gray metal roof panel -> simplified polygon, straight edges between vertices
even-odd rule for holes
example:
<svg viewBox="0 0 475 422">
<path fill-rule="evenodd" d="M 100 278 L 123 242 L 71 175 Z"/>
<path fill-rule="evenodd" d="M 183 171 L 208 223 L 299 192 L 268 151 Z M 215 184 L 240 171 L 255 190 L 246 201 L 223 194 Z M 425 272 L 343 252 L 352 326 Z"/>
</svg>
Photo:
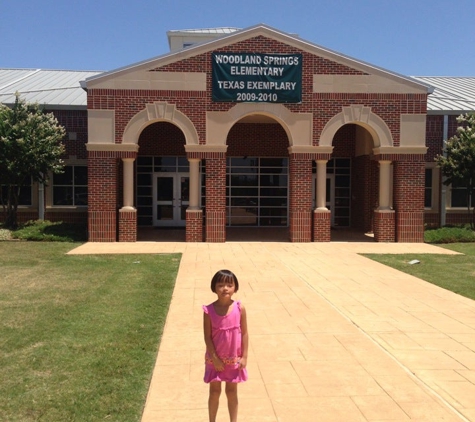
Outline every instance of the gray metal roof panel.
<svg viewBox="0 0 475 422">
<path fill-rule="evenodd" d="M 53 107 L 57 107 L 66 108 L 72 106 L 85 108 L 87 105 L 87 95 L 80 85 L 80 81 L 92 76 L 97 75 L 102 72 L 92 71 L 47 70 L 37 69 L 0 69 L 0 102 L 7 104 L 13 104 L 15 100 L 15 93 L 19 92 L 22 99 L 24 99 L 29 102 L 35 102 Z"/>
<path fill-rule="evenodd" d="M 169 33 L 182 33 L 203 34 L 229 34 L 240 30 L 242 28 L 228 27 L 219 27 L 217 28 L 192 29 L 174 30 L 166 31 Z"/>
<path fill-rule="evenodd" d="M 471 111 L 475 111 L 475 77 L 413 77 L 416 79 L 429 84 L 434 87 L 433 93 L 428 96 L 428 113 L 459 113 Z"/>
</svg>

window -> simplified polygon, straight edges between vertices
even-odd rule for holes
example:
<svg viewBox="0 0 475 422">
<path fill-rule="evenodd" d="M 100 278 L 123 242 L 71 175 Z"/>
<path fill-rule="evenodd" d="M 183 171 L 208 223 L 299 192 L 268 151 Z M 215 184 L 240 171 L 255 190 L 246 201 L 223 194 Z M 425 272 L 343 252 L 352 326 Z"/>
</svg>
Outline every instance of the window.
<svg viewBox="0 0 475 422">
<path fill-rule="evenodd" d="M 227 226 L 287 226 L 288 222 L 288 158 L 230 157 L 227 160 L 226 195 Z"/>
<path fill-rule="evenodd" d="M 467 208 L 468 201 L 467 198 L 467 189 L 463 186 L 459 186 L 456 184 L 451 184 L 451 208 Z M 475 203 L 473 195 L 472 194 L 471 198 L 471 207 L 473 207 Z"/>
<path fill-rule="evenodd" d="M 336 158 L 328 161 L 326 168 L 326 207 L 332 211 L 332 225 L 340 227 L 350 227 L 351 215 L 351 159 L 347 158 Z M 313 160 L 312 167 L 312 172 L 316 175 L 316 164 Z M 313 195 L 315 195 L 315 186 L 313 186 Z M 315 196 L 313 205 L 315 207 Z"/>
<path fill-rule="evenodd" d="M 32 204 L 32 187 L 31 178 L 29 184 L 26 185 L 21 187 L 20 190 L 19 198 L 18 203 L 19 206 L 31 206 Z M 2 184 L 1 189 L 1 203 L 6 204 L 8 199 L 7 194 L 7 186 Z"/>
<path fill-rule="evenodd" d="M 87 166 L 78 166 L 65 166 L 63 174 L 53 174 L 53 205 L 81 206 L 85 206 L 88 204 L 87 191 Z"/>
<path fill-rule="evenodd" d="M 138 217 L 137 222 L 139 226 L 148 226 L 153 224 L 153 216 L 154 198 L 153 185 L 154 173 L 170 173 L 170 175 L 177 173 L 189 173 L 189 164 L 186 157 L 165 156 L 163 157 L 142 156 L 137 158 L 136 165 L 136 201 L 138 212 Z"/>
</svg>

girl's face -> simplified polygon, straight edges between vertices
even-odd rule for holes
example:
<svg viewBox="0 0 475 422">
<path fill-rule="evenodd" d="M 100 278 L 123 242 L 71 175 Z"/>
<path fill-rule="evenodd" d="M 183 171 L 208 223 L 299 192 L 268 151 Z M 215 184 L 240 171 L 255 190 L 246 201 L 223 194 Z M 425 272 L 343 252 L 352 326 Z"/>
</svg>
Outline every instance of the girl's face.
<svg viewBox="0 0 475 422">
<path fill-rule="evenodd" d="M 225 298 L 227 297 L 231 298 L 234 293 L 235 293 L 235 284 L 233 280 L 231 279 L 225 279 L 217 282 L 215 286 L 215 290 L 217 295 L 221 298 Z"/>
</svg>

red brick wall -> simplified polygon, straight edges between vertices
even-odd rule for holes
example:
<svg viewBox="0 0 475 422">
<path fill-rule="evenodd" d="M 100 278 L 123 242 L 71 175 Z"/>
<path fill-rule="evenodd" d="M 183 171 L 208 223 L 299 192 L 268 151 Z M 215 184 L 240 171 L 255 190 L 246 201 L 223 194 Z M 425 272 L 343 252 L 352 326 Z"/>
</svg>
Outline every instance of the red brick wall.
<svg viewBox="0 0 475 422">
<path fill-rule="evenodd" d="M 315 108 L 319 111 L 318 116 L 314 121 L 314 139 L 318 139 L 324 126 L 332 117 L 341 112 L 342 107 L 354 104 L 362 104 L 371 107 L 372 112 L 384 120 L 391 132 L 395 146 L 399 146 L 400 142 L 400 114 L 426 114 L 426 104 L 427 96 L 420 94 L 338 94 L 316 93 L 314 97 Z"/>
<path fill-rule="evenodd" d="M 135 242 L 137 238 L 137 211 L 119 211 L 119 242 Z"/>
<path fill-rule="evenodd" d="M 224 153 L 210 153 L 206 159 L 206 242 L 224 242 L 226 235 L 225 225 L 226 221 L 225 215 L 226 205 L 226 158 Z"/>
<path fill-rule="evenodd" d="M 331 213 L 328 211 L 313 211 L 313 241 L 318 242 L 331 242 Z"/>
<path fill-rule="evenodd" d="M 203 242 L 203 214 L 202 210 L 186 210 L 186 242 Z"/>
<path fill-rule="evenodd" d="M 442 150 L 443 130 L 443 124 L 444 116 L 440 115 L 427 116 L 426 125 L 426 145 L 428 149 L 426 156 L 426 162 L 433 162 L 436 155 L 441 154 Z"/>
<path fill-rule="evenodd" d="M 87 159 L 86 143 L 88 139 L 87 112 L 86 110 L 56 110 L 51 111 L 57 119 L 60 125 L 64 126 L 67 133 L 72 132 L 76 133 L 76 140 L 70 140 L 67 134 L 65 140 L 63 140 L 66 150 L 65 159 L 69 158 L 69 156 L 75 156 L 79 159 Z"/>
<path fill-rule="evenodd" d="M 318 145 L 320 134 L 329 120 L 342 111 L 342 107 L 354 104 L 363 104 L 384 120 L 391 132 L 396 147 L 400 143 L 400 114 L 426 114 L 426 94 L 341 94 L 313 93 L 313 74 L 363 75 L 364 73 L 265 37 L 260 36 L 228 46 L 219 51 L 274 53 L 299 53 L 303 55 L 302 102 L 298 104 L 284 104 L 291 111 L 297 113 L 313 113 L 313 145 Z M 229 111 L 236 103 L 211 101 L 212 76 L 211 71 L 211 51 L 164 66 L 151 70 L 163 72 L 207 72 L 207 92 L 198 91 L 89 89 L 88 94 L 88 109 L 115 109 L 115 143 L 121 143 L 124 129 L 134 115 L 143 110 L 147 104 L 157 101 L 165 101 L 173 104 L 190 119 L 197 131 L 200 144 L 206 144 L 206 111 Z M 276 124 L 262 125 L 238 124 L 233 127 L 228 136 L 228 156 L 252 155 L 265 156 L 287 156 L 288 139 L 282 128 Z M 290 169 L 290 223 L 295 241 L 306 241 L 311 235 L 311 159 L 296 158 Z M 225 237 L 224 229 L 225 219 L 225 155 L 221 157 L 206 157 L 206 194 L 207 198 L 206 213 L 206 237 L 208 241 L 223 241 Z M 158 123 L 145 128 L 139 142 L 141 155 L 184 155 L 184 137 L 172 124 Z M 354 149 L 354 126 L 345 126 L 336 138 L 334 156 L 352 157 Z M 363 194 L 364 218 L 357 221 L 366 228 L 373 215 L 370 211 L 374 197 L 374 175 L 370 166 L 368 172 L 372 175 L 370 191 Z M 403 209 L 404 194 L 404 186 L 400 190 L 400 205 Z M 90 179 L 98 178 L 98 174 Z"/>
<path fill-rule="evenodd" d="M 348 124 L 341 127 L 336 133 L 333 140 L 333 151 L 332 158 L 349 158 L 354 157 L 355 153 L 356 131 L 356 125 L 352 124 Z"/>
<path fill-rule="evenodd" d="M 308 154 L 291 154 L 289 165 L 289 206 L 290 228 L 290 240 L 294 242 L 310 242 L 312 238 L 312 161 L 313 157 Z"/>
<path fill-rule="evenodd" d="M 394 161 L 394 208 L 396 212 L 396 240 L 399 242 L 423 242 L 424 216 L 424 193 L 425 163 L 422 156 L 416 161 Z"/>
<path fill-rule="evenodd" d="M 241 156 L 278 157 L 287 157 L 289 144 L 288 138 L 286 133 L 280 124 L 249 124 L 237 123 L 231 129 L 228 135 L 227 142 L 228 147 L 227 156 L 231 157 Z"/>
<path fill-rule="evenodd" d="M 77 211 L 45 210 L 45 219 L 47 220 L 56 222 L 59 221 L 70 223 L 85 224 L 87 221 L 87 210 L 81 211 Z"/>
<path fill-rule="evenodd" d="M 180 128 L 171 123 L 165 122 L 160 122 L 149 125 L 145 128 L 140 135 L 139 140 L 139 156 L 186 156 L 184 145 L 187 143 L 184 135 Z"/>
<path fill-rule="evenodd" d="M 377 242 L 393 242 L 396 240 L 395 225 L 395 212 L 386 212 L 374 211 L 374 237 Z"/>
<path fill-rule="evenodd" d="M 444 115 L 428 115 L 426 123 L 426 145 L 428 149 L 426 156 L 426 162 L 433 162 L 436 155 L 442 153 L 443 145 L 443 129 Z M 458 115 L 452 115 L 448 117 L 448 138 L 454 136 L 459 125 L 456 119 L 457 119 Z"/>
<path fill-rule="evenodd" d="M 423 94 L 337 94 L 313 93 L 313 74 L 364 74 L 361 72 L 316 56 L 279 42 L 263 37 L 256 37 L 251 39 L 225 47 L 220 51 L 274 53 L 301 53 L 303 58 L 302 103 L 285 105 L 293 112 L 313 113 L 314 145 L 317 145 L 320 134 L 326 123 L 346 106 L 353 104 L 363 104 L 372 108 L 373 112 L 383 119 L 391 130 L 395 145 L 399 146 L 400 122 L 400 113 L 426 114 L 427 95 Z M 207 72 L 207 92 L 195 91 L 168 91 L 91 89 L 88 93 L 88 109 L 116 109 L 116 143 L 120 143 L 126 125 L 135 114 L 144 109 L 146 104 L 156 101 L 167 101 L 172 103 L 192 121 L 197 131 L 201 143 L 206 143 L 205 111 L 226 111 L 233 107 L 235 103 L 211 102 L 211 52 L 209 52 L 154 69 L 163 72 L 170 71 Z"/>
<path fill-rule="evenodd" d="M 446 225 L 454 225 L 467 224 L 471 222 L 472 214 L 470 214 L 466 211 L 461 211 L 463 212 L 457 211 L 459 212 L 448 212 L 446 215 Z"/>
<path fill-rule="evenodd" d="M 88 220 L 89 230 L 89 240 L 95 242 L 113 242 L 117 240 L 117 217 L 118 199 L 117 195 L 118 185 L 118 158 L 113 154 L 105 152 L 89 152 L 88 167 L 88 200 L 89 216 Z"/>
</svg>

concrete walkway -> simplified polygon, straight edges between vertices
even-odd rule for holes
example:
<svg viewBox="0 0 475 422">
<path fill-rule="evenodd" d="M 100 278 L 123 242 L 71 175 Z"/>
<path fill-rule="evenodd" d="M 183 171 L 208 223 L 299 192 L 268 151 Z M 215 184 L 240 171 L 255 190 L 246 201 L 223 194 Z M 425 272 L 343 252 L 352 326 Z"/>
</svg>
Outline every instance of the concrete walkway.
<svg viewBox="0 0 475 422">
<path fill-rule="evenodd" d="M 182 252 L 183 256 L 143 416 L 142 422 L 178 422 L 207 421 L 207 385 L 202 382 L 204 348 L 201 305 L 215 301 L 215 296 L 209 289 L 210 278 L 218 269 L 227 268 L 237 273 L 241 288 L 234 298 L 242 300 L 248 310 L 250 345 L 248 366 L 249 381 L 239 386 L 240 420 L 244 422 L 407 421 L 475 421 L 475 302 L 362 257 L 357 253 L 451 253 L 444 249 L 424 244 L 332 243 L 294 243 L 230 242 L 223 244 L 138 242 L 134 243 L 88 243 L 70 252 L 75 254 L 112 253 L 157 253 Z M 218 415 L 218 421 L 229 421 L 224 393 Z"/>
</svg>

